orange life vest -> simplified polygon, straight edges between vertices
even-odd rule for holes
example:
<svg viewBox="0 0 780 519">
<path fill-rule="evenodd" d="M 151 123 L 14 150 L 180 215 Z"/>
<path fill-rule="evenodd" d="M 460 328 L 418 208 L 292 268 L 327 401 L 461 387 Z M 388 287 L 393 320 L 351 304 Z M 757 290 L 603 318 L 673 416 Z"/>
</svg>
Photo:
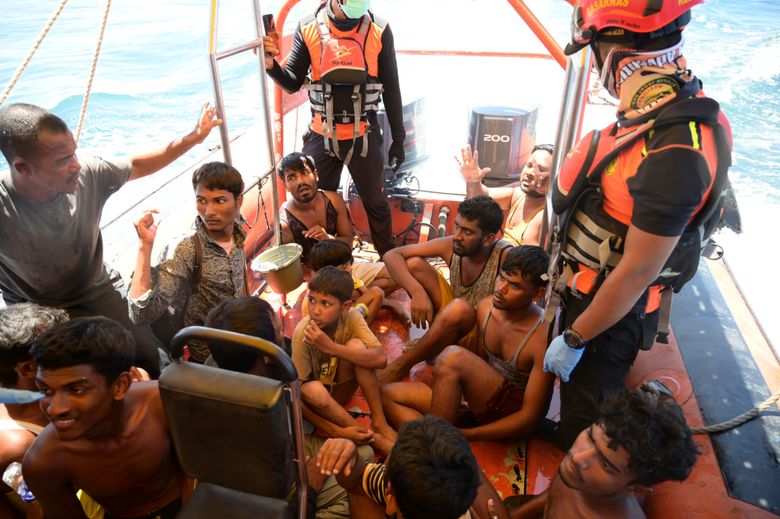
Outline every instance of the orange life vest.
<svg viewBox="0 0 780 519">
<path fill-rule="evenodd" d="M 590 295 L 622 258 L 624 243 L 633 212 L 633 200 L 627 183 L 637 172 L 647 154 L 662 150 L 646 149 L 653 136 L 675 125 L 683 124 L 691 128 L 693 145 L 684 144 L 674 145 L 688 148 L 703 155 L 710 170 L 710 183 L 699 205 L 658 277 L 650 286 L 645 312 L 652 312 L 660 306 L 660 290 L 668 286 L 676 292 L 696 273 L 702 248 L 719 223 L 722 205 L 721 192 L 727 180 L 727 170 L 731 163 L 731 138 L 728 122 L 714 100 L 700 96 L 678 101 L 663 109 L 654 120 L 634 127 L 620 128 L 616 123 L 601 131 L 591 132 L 567 154 L 554 189 L 553 206 L 556 214 L 562 215 L 559 235 L 562 257 L 576 269 L 567 282 L 570 289 Z"/>
<path fill-rule="evenodd" d="M 366 134 L 366 112 L 378 110 L 383 85 L 378 80 L 378 60 L 382 47 L 382 35 L 387 25 L 385 21 L 369 13 L 363 16 L 355 28 L 348 31 L 340 31 L 330 21 L 324 8 L 320 8 L 317 13 L 301 21 L 301 33 L 311 58 L 311 65 L 308 84 L 309 98 L 313 114 L 310 129 L 325 136 L 326 148 L 332 145 L 338 156 L 338 140 L 353 140 Z"/>
</svg>

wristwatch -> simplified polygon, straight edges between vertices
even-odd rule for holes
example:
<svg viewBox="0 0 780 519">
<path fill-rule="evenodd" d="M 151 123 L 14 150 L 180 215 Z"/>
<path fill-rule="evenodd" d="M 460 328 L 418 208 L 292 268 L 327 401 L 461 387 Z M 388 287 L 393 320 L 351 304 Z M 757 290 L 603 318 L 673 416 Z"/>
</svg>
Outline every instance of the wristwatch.
<svg viewBox="0 0 780 519">
<path fill-rule="evenodd" d="M 570 328 L 567 328 L 562 334 L 564 341 L 567 345 L 569 347 L 573 349 L 582 349 L 586 343 L 578 333 Z"/>
</svg>

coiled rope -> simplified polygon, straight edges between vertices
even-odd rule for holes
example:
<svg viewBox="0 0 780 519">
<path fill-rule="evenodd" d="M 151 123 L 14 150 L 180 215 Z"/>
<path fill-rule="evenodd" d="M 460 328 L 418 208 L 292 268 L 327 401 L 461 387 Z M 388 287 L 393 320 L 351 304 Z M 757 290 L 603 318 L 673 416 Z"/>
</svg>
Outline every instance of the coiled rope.
<svg viewBox="0 0 780 519">
<path fill-rule="evenodd" d="M 693 434 L 706 434 L 720 432 L 734 428 L 756 417 L 763 411 L 774 405 L 780 398 L 780 389 L 771 396 L 771 397 L 752 409 L 728 421 L 717 424 L 693 428 L 690 429 Z"/>
<path fill-rule="evenodd" d="M 67 3 L 68 0 L 62 0 L 36 40 L 28 54 L 21 65 L 12 78 L 0 97 L 0 105 L 4 103 L 10 94 L 19 79 L 31 60 L 33 56 L 38 49 L 50 29 L 60 14 Z"/>
<path fill-rule="evenodd" d="M 69 0 L 62 0 L 55 10 L 53 14 L 49 19 L 20 66 L 11 79 L 0 97 L 0 105 L 4 104 L 18 81 L 45 38 Z M 78 125 L 75 134 L 75 140 L 78 142 L 85 118 L 90 96 L 97 64 L 101 49 L 108 17 L 111 5 L 111 0 L 107 0 L 99 35 L 95 50 L 93 55 L 89 77 L 79 117 Z"/>
</svg>

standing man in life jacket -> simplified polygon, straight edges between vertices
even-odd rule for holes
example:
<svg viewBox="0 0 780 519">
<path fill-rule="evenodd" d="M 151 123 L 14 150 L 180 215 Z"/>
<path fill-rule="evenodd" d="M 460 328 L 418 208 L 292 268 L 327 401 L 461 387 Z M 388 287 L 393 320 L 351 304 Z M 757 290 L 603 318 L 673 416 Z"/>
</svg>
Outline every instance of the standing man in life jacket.
<svg viewBox="0 0 780 519">
<path fill-rule="evenodd" d="M 554 338 L 545 356 L 545 369 L 561 377 L 561 421 L 552 439 L 567 449 L 581 431 L 594 422 L 598 406 L 605 395 L 624 386 L 625 378 L 639 350 L 651 348 L 657 331 L 663 331 L 670 304 L 671 291 L 677 291 L 696 273 L 703 239 L 708 238 L 719 220 L 721 193 L 730 162 L 731 137 L 727 121 L 716 102 L 703 96 L 700 81 L 692 74 L 682 54 L 684 28 L 691 19 L 690 9 L 703 0 L 629 0 L 607 3 L 600 0 L 579 0 L 573 19 L 572 40 L 565 52 L 570 55 L 590 44 L 603 86 L 619 101 L 617 121 L 604 130 L 587 135 L 568 153 L 553 189 L 553 206 L 561 221 L 554 236 L 555 285 L 560 289 L 548 300 L 554 309 L 557 297 L 561 297 L 562 334 Z"/>
<path fill-rule="evenodd" d="M 370 0 L 327 0 L 311 15 L 301 20 L 294 36 L 291 50 L 284 68 L 272 57 L 279 54 L 276 37 L 264 36 L 265 67 L 272 79 L 290 93 L 298 91 L 307 79 L 312 115 L 309 131 L 303 137 L 303 154 L 314 158 L 319 177 L 319 187 L 326 191 L 337 191 L 343 166 L 347 166 L 366 210 L 373 243 L 380 256 L 394 247 L 390 207 L 384 191 L 384 171 L 382 139 L 392 138 L 388 159 L 394 171 L 398 170 L 405 157 L 403 145 L 405 134 L 393 36 L 388 23 L 368 11 Z M 380 94 L 384 104 L 392 135 L 381 136 L 376 113 L 379 108 Z"/>
</svg>

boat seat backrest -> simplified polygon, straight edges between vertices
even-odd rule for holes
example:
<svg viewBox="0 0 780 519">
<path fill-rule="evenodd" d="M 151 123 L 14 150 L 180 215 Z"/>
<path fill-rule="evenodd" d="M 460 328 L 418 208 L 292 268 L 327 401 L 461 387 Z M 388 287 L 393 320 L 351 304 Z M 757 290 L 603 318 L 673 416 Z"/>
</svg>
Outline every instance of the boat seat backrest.
<svg viewBox="0 0 780 519">
<path fill-rule="evenodd" d="M 245 492 L 284 500 L 294 495 L 296 472 L 292 434 L 291 409 L 286 389 L 280 381 L 186 362 L 175 361 L 163 371 L 159 381 L 160 392 L 181 466 L 186 473 L 202 481 Z"/>
</svg>

